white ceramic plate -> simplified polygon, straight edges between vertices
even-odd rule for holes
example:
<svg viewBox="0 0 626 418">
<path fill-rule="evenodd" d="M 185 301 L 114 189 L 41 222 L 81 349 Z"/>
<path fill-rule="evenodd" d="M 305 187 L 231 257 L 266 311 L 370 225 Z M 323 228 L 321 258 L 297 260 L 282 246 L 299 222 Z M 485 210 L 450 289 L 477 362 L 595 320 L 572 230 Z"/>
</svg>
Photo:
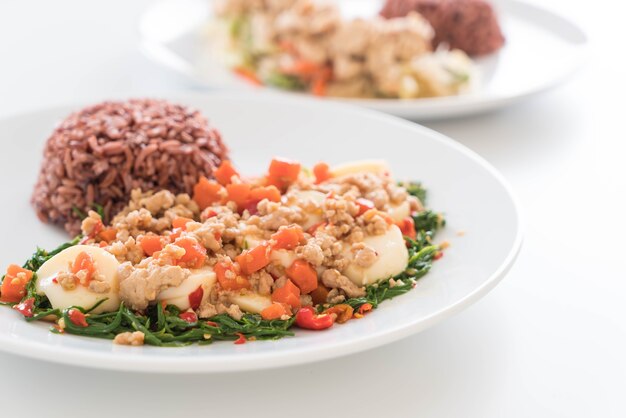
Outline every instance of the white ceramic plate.
<svg viewBox="0 0 626 418">
<path fill-rule="evenodd" d="M 497 53 L 478 60 L 482 81 L 474 92 L 460 96 L 409 100 L 389 99 L 344 99 L 348 102 L 403 117 L 421 120 L 462 116 L 500 108 L 549 89 L 565 79 L 583 62 L 588 41 L 584 31 L 575 24 L 556 14 L 524 2 L 512 0 L 501 0 L 496 3 L 507 44 Z M 210 17 L 210 0 L 165 0 L 155 4 L 144 13 L 139 24 L 141 50 L 154 61 L 187 77 L 201 86 L 217 89 L 255 89 L 225 69 L 211 52 L 211 39 L 207 32 L 207 23 Z M 346 15 L 374 15 L 380 7 L 381 0 L 341 0 L 340 4 Z"/>
<path fill-rule="evenodd" d="M 429 206 L 446 214 L 448 225 L 437 239 L 452 242 L 445 255 L 411 292 L 384 303 L 371 315 L 324 332 L 297 331 L 297 337 L 239 345 L 227 343 L 180 348 L 130 347 L 113 345 L 110 341 L 50 333 L 46 323 L 27 323 L 12 309 L 0 306 L 0 350 L 51 361 L 101 368 L 158 372 L 211 372 L 268 368 L 315 361 L 349 354 L 385 344 L 422 330 L 470 305 L 494 287 L 512 265 L 522 242 L 517 208 L 509 188 L 495 169 L 471 151 L 444 136 L 415 124 L 372 111 L 318 101 L 259 95 L 213 94 L 175 97 L 169 99 L 198 108 L 219 128 L 232 151 L 232 158 L 245 174 L 265 171 L 271 157 L 279 155 L 297 159 L 310 166 L 321 160 L 333 163 L 376 157 L 387 159 L 396 178 L 422 180 L 430 191 Z M 4 139 L 3 151 L 0 155 L 0 183 L 5 197 L 0 208 L 0 218 L 5 220 L 0 245 L 0 269 L 12 262 L 23 263 L 37 245 L 51 249 L 68 239 L 61 231 L 39 222 L 29 204 L 30 193 L 37 174 L 43 144 L 55 124 L 77 106 L 48 109 L 0 120 L 0 137 Z"/>
</svg>

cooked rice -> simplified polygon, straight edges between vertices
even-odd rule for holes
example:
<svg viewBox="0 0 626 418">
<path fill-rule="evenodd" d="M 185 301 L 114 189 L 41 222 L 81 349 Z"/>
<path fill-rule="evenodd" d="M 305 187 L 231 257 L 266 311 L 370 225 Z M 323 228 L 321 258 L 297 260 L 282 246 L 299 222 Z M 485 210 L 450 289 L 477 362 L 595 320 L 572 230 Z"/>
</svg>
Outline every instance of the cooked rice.
<svg viewBox="0 0 626 418">
<path fill-rule="evenodd" d="M 119 211 L 129 199 L 131 189 L 155 190 L 166 189 L 176 193 L 192 193 L 193 186 L 201 175 L 210 177 L 213 171 L 227 155 L 227 150 L 218 131 L 209 125 L 206 119 L 197 111 L 161 100 L 136 99 L 123 102 L 106 102 L 88 107 L 70 115 L 56 128 L 46 143 L 41 170 L 31 200 L 41 221 L 62 225 L 71 234 L 80 233 L 80 216 L 96 205 L 101 205 L 107 218 Z"/>
</svg>

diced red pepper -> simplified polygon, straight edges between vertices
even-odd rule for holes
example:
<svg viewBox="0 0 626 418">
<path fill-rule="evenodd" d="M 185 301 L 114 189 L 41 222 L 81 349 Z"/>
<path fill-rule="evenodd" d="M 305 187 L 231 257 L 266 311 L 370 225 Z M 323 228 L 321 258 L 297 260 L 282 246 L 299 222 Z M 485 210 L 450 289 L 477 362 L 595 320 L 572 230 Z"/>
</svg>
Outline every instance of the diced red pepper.
<svg viewBox="0 0 626 418">
<path fill-rule="evenodd" d="M 297 162 L 281 158 L 274 158 L 271 162 L 267 179 L 268 183 L 275 186 L 279 189 L 284 191 L 288 186 L 297 180 L 301 169 L 301 164 Z"/>
<path fill-rule="evenodd" d="M 142 249 L 147 256 L 152 256 L 155 252 L 163 250 L 163 244 L 160 236 L 154 235 L 146 235 L 140 240 L 140 245 Z"/>
<path fill-rule="evenodd" d="M 196 185 L 194 185 L 193 192 L 193 199 L 199 206 L 201 210 L 203 210 L 208 207 L 217 202 L 221 202 L 224 194 L 224 187 L 215 181 L 209 180 L 205 177 L 201 177 Z"/>
<path fill-rule="evenodd" d="M 409 216 L 405 218 L 401 221 L 397 223 L 397 225 L 400 229 L 403 236 L 407 236 L 412 239 L 416 239 L 416 231 L 414 222 L 413 218 Z"/>
<path fill-rule="evenodd" d="M 269 306 L 261 311 L 261 317 L 265 320 L 272 320 L 279 319 L 285 315 L 289 315 L 291 313 L 283 304 L 274 302 Z"/>
<path fill-rule="evenodd" d="M 269 201 L 276 202 L 280 202 L 281 198 L 280 192 L 276 186 L 271 185 L 263 187 L 258 187 L 251 190 L 250 195 L 251 200 L 257 203 L 264 199 L 268 199 Z"/>
<path fill-rule="evenodd" d="M 313 172 L 315 176 L 316 180 L 315 179 L 315 184 L 319 184 L 331 178 L 331 176 L 330 169 L 328 164 L 323 162 L 320 162 L 313 167 Z"/>
<path fill-rule="evenodd" d="M 202 301 L 204 295 L 204 291 L 201 285 L 197 289 L 188 295 L 188 299 L 190 304 L 191 309 L 195 310 L 198 309 Z"/>
<path fill-rule="evenodd" d="M 172 227 L 175 228 L 181 228 L 182 230 L 186 230 L 186 226 L 188 222 L 193 222 L 193 219 L 188 218 L 184 217 L 176 217 L 172 222 Z"/>
<path fill-rule="evenodd" d="M 270 260 L 269 255 L 270 250 L 269 243 L 265 242 L 249 250 L 245 250 L 235 258 L 241 268 L 242 274 L 249 275 L 260 270 L 269 264 Z"/>
<path fill-rule="evenodd" d="M 235 265 L 229 260 L 227 261 L 222 261 L 215 264 L 214 269 L 218 281 L 221 287 L 225 290 L 234 290 L 249 289 L 251 288 L 251 284 L 248 279 L 240 275 Z"/>
<path fill-rule="evenodd" d="M 110 228 L 106 228 L 99 233 L 98 236 L 104 241 L 108 242 L 113 241 L 116 237 L 117 231 L 115 228 L 109 227 Z"/>
<path fill-rule="evenodd" d="M 296 259 L 286 271 L 287 276 L 299 287 L 302 294 L 310 293 L 318 287 L 318 279 L 316 270 L 307 262 L 301 259 Z"/>
<path fill-rule="evenodd" d="M 235 176 L 239 177 L 239 174 L 232 164 L 231 160 L 224 160 L 220 165 L 214 172 L 213 174 L 216 180 L 222 185 L 226 186 L 232 182 L 232 177 Z"/>
<path fill-rule="evenodd" d="M 295 322 L 297 326 L 304 329 L 315 330 L 321 330 L 329 328 L 334 324 L 334 320 L 332 315 L 326 314 L 317 315 L 315 311 L 312 307 L 303 307 L 298 310 L 296 314 L 296 320 Z"/>
<path fill-rule="evenodd" d="M 0 288 L 0 302 L 18 303 L 26 294 L 26 286 L 33 276 L 33 272 L 14 264 L 8 266 L 4 279 Z"/>
<path fill-rule="evenodd" d="M 284 249 L 291 250 L 297 247 L 300 243 L 304 242 L 304 237 L 303 232 L 301 227 L 297 225 L 293 225 L 282 229 L 272 235 L 271 237 L 275 242 L 272 249 Z"/>
<path fill-rule="evenodd" d="M 239 212 L 243 212 L 250 200 L 251 185 L 246 183 L 238 183 L 234 184 L 230 184 L 226 186 L 227 196 L 228 194 L 228 200 L 236 203 Z"/>
<path fill-rule="evenodd" d="M 174 244 L 184 249 L 185 249 L 185 254 L 176 261 L 176 265 L 181 265 L 188 268 L 199 268 L 203 266 L 207 257 L 207 252 L 206 248 L 193 238 L 186 237 L 176 239 Z"/>
<path fill-rule="evenodd" d="M 205 323 L 210 326 L 214 327 L 218 327 L 218 324 L 216 322 L 210 321 L 206 321 Z"/>
<path fill-rule="evenodd" d="M 14 306 L 12 308 L 19 312 L 25 317 L 32 317 L 33 315 L 33 311 L 35 299 L 33 298 L 29 298 Z"/>
<path fill-rule="evenodd" d="M 88 325 L 85 315 L 80 310 L 76 309 L 71 309 L 68 313 L 69 318 L 72 323 L 77 326 L 82 327 L 87 327 Z"/>
<path fill-rule="evenodd" d="M 287 281 L 283 287 L 274 290 L 272 294 L 271 298 L 273 302 L 283 303 L 290 306 L 295 309 L 299 308 L 301 306 L 300 297 L 300 290 L 291 280 L 287 280 Z"/>
<path fill-rule="evenodd" d="M 93 258 L 86 252 L 82 250 L 77 256 L 73 264 L 72 265 L 71 272 L 75 274 L 81 271 L 86 271 L 85 282 L 81 284 L 89 283 L 92 277 L 95 272 L 95 267 Z"/>
</svg>

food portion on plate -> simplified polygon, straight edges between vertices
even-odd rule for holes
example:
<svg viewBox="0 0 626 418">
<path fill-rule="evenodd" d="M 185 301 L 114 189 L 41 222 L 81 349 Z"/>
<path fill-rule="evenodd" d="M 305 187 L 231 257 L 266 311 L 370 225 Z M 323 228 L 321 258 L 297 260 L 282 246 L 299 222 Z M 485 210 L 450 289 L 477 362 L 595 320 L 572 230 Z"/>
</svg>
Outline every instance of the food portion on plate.
<svg viewBox="0 0 626 418">
<path fill-rule="evenodd" d="M 444 45 L 452 49 L 460 49 L 470 56 L 481 56 L 497 52 L 504 45 L 505 40 L 496 15 L 493 8 L 487 0 L 387 0 L 380 14 L 384 17 L 389 19 L 407 16 L 411 13 L 416 12 L 423 16 L 433 28 L 435 36 L 432 40 L 433 48 Z"/>
<path fill-rule="evenodd" d="M 229 154 L 218 133 L 199 112 L 160 100 L 131 100 L 124 102 L 107 102 L 88 107 L 70 115 L 57 126 L 47 141 L 44 150 L 44 160 L 31 199 L 41 221 L 62 225 L 72 235 L 79 234 L 81 221 L 89 209 L 99 204 L 104 214 L 109 217 L 118 212 L 127 204 L 132 189 L 154 190 L 167 189 L 174 193 L 185 193 L 190 194 L 200 175 L 210 175 Z"/>
<path fill-rule="evenodd" d="M 253 83 L 267 85 L 289 90 L 308 92 L 320 96 L 356 98 L 397 98 L 408 99 L 457 95 L 472 90 L 478 77 L 475 65 L 465 52 L 456 48 L 450 49 L 445 43 L 452 35 L 437 38 L 436 32 L 426 18 L 415 10 L 402 10 L 398 7 L 386 8 L 395 13 L 393 17 L 374 16 L 369 18 L 347 19 L 341 16 L 339 6 L 335 3 L 315 0 L 256 1 L 244 0 L 223 0 L 215 2 L 215 29 L 222 41 L 217 43 L 224 52 L 226 64 L 238 74 Z M 469 33 L 476 28 L 472 23 Z M 465 36 L 467 30 L 460 32 Z"/>
<path fill-rule="evenodd" d="M 254 177 L 244 175 L 228 157 L 217 133 L 198 112 L 160 101 L 138 100 L 127 102 L 110 102 L 81 110 L 59 125 L 46 145 L 46 151 L 65 140 L 71 154 L 47 172 L 48 196 L 50 202 L 63 201 L 54 217 L 72 233 L 72 216 L 83 214 L 78 237 L 52 251 L 38 250 L 21 266 L 9 265 L 0 287 L 0 302 L 13 307 L 28 321 L 50 321 L 53 332 L 112 339 L 118 344 L 172 346 L 230 340 L 238 344 L 255 339 L 274 339 L 293 334 L 291 327 L 320 331 L 366 314 L 383 301 L 409 291 L 441 255 L 446 243 L 434 244 L 434 235 L 444 224 L 443 216 L 425 208 L 425 188 L 414 182 L 397 183 L 384 160 L 361 161 L 331 166 L 321 162 L 308 169 L 298 162 L 280 158 L 270 160 L 267 171 Z M 105 151 L 112 142 L 126 150 L 109 156 Z M 117 167 L 112 181 L 109 169 L 94 173 L 101 164 Z M 92 194 L 65 193 L 69 185 Z M 146 157 L 150 154 L 153 177 L 147 174 Z M 205 148 L 209 142 L 217 154 Z M 161 134 L 152 135 L 162 125 Z"/>
</svg>

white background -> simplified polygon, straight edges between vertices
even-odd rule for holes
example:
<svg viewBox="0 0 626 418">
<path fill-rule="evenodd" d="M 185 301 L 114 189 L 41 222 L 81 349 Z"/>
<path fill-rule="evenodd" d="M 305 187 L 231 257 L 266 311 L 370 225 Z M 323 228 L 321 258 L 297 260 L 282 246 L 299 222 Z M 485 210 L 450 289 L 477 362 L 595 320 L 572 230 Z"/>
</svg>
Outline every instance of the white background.
<svg viewBox="0 0 626 418">
<path fill-rule="evenodd" d="M 79 416 L 126 416 L 174 417 L 186 413 L 211 416 L 251 415 L 260 417 L 301 416 L 570 417 L 626 417 L 626 172 L 625 97 L 626 89 L 624 7 L 617 1 L 546 0 L 542 2 L 577 20 L 587 28 L 594 44 L 589 64 L 566 85 L 522 105 L 478 117 L 427 124 L 477 151 L 504 173 L 520 197 L 527 235 L 520 258 L 506 279 L 483 300 L 457 316 L 425 332 L 388 346 L 345 358 L 300 367 L 231 375 L 167 376 L 106 372 L 62 366 L 0 354 L 0 416 Z M 188 82 L 154 66 L 140 55 L 136 46 L 136 18 L 151 1 L 3 0 L 0 4 L 0 117 L 63 102 L 90 101 L 122 94 L 150 95 L 194 88 Z M 2 197 L 2 204 L 10 204 L 10 197 Z"/>
</svg>

